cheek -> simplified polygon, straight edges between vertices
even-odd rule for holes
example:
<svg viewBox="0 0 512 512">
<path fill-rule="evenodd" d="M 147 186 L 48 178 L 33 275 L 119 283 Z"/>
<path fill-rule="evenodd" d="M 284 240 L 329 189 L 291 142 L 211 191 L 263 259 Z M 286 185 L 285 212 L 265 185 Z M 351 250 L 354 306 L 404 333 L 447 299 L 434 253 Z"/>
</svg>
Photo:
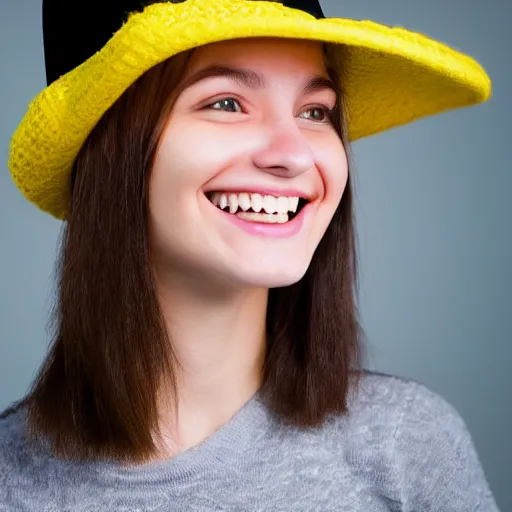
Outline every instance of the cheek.
<svg viewBox="0 0 512 512">
<path fill-rule="evenodd" d="M 149 180 L 149 199 L 152 212 L 159 216 L 180 216 L 184 205 L 189 207 L 195 203 L 194 199 L 202 188 L 226 166 L 226 153 L 221 142 L 201 133 L 190 123 L 170 123 L 163 134 L 155 158 Z M 202 144 L 197 144 L 200 139 Z"/>
<path fill-rule="evenodd" d="M 334 206 L 334 210 L 338 206 L 348 181 L 348 161 L 346 151 L 338 138 L 337 140 L 325 141 L 326 143 L 317 154 L 317 159 L 324 186 L 324 201 L 328 204 Z"/>
<path fill-rule="evenodd" d="M 165 235 L 166 230 L 171 230 L 178 225 L 195 233 L 198 229 L 191 230 L 200 222 L 202 213 L 199 198 L 203 188 L 215 177 L 229 167 L 237 156 L 234 151 L 239 145 L 233 143 L 232 130 L 230 140 L 228 134 L 215 127 L 183 120 L 177 117 L 168 124 L 161 137 L 149 179 L 149 204 L 151 220 L 154 229 L 159 232 L 163 230 L 165 236 L 170 239 L 170 234 Z"/>
<path fill-rule="evenodd" d="M 181 127 L 177 125 L 170 125 L 164 132 L 156 155 L 151 178 L 161 186 L 173 188 L 174 192 L 178 192 L 185 187 L 191 187 L 200 185 L 209 179 L 214 174 L 215 162 L 218 157 L 219 152 L 215 145 L 208 143 L 209 139 L 205 139 L 190 127 Z M 197 144 L 200 139 L 202 144 Z"/>
</svg>

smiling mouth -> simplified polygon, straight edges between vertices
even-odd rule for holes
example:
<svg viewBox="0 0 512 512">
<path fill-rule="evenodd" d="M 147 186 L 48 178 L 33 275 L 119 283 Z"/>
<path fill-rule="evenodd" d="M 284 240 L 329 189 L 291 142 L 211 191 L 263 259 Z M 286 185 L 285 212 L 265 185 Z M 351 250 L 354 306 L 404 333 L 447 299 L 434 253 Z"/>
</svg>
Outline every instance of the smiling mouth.
<svg viewBox="0 0 512 512">
<path fill-rule="evenodd" d="M 281 224 L 291 221 L 299 214 L 302 209 L 309 201 L 303 198 L 297 197 L 279 197 L 254 193 L 241 193 L 209 192 L 205 195 L 210 202 L 220 210 L 226 213 L 236 216 L 241 219 L 251 222 L 256 222 L 273 224 L 277 223 Z"/>
</svg>

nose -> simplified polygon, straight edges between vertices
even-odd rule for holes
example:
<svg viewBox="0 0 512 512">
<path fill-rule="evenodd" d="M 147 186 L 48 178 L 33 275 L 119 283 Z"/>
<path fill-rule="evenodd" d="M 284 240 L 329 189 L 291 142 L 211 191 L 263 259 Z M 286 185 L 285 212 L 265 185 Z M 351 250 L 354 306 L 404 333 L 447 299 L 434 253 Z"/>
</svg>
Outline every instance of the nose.
<svg viewBox="0 0 512 512">
<path fill-rule="evenodd" d="M 268 173 L 278 176 L 291 178 L 307 171 L 313 167 L 315 162 L 314 154 L 308 141 L 294 121 L 282 121 L 279 123 L 273 123 L 273 127 L 266 126 L 262 144 L 253 152 L 253 162 L 255 166 Z"/>
</svg>

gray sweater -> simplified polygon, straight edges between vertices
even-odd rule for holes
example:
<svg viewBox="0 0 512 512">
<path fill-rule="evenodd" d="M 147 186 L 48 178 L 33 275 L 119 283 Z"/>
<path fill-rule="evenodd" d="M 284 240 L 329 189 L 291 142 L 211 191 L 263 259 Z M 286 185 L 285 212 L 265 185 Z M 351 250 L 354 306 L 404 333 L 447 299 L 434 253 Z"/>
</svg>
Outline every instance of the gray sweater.
<svg viewBox="0 0 512 512">
<path fill-rule="evenodd" d="M 30 511 L 45 512 L 100 512 L 113 511 L 204 512 L 221 511 L 240 512 L 273 511 L 306 512 L 494 512 L 498 510 L 485 477 L 471 438 L 461 417 L 447 402 L 418 383 L 375 373 L 368 373 L 363 380 L 362 392 L 351 398 L 349 416 L 331 416 L 321 428 L 305 431 L 280 424 L 261 402 L 257 394 L 226 424 L 203 443 L 165 462 L 121 468 L 112 463 L 73 463 L 54 459 L 46 454 L 30 452 L 23 439 L 23 412 L 18 411 L 0 421 L 0 510 L 12 512 Z"/>
</svg>

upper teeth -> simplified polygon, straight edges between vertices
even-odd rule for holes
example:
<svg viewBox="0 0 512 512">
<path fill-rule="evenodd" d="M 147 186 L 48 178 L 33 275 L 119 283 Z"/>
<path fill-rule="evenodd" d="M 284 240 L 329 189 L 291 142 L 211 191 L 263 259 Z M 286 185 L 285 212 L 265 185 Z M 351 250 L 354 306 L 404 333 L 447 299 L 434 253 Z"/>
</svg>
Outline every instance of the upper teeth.
<svg viewBox="0 0 512 512">
<path fill-rule="evenodd" d="M 211 197 L 211 202 L 222 209 L 228 206 L 231 214 L 236 213 L 239 207 L 244 211 L 251 209 L 255 212 L 259 212 L 263 209 L 267 214 L 279 213 L 296 212 L 298 205 L 299 197 L 276 197 L 268 195 L 262 195 L 258 193 L 239 193 L 241 194 L 216 192 Z"/>
</svg>

